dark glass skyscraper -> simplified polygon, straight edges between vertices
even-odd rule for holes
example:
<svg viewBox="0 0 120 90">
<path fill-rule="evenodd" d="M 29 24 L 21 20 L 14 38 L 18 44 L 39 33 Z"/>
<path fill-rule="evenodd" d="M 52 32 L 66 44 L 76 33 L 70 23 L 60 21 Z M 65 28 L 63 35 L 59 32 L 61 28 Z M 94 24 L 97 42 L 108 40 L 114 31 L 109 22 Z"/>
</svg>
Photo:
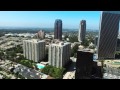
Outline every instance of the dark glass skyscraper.
<svg viewBox="0 0 120 90">
<path fill-rule="evenodd" d="M 80 26 L 78 34 L 78 41 L 81 42 L 85 39 L 86 31 L 86 20 L 82 20 L 80 23 Z"/>
<path fill-rule="evenodd" d="M 54 39 L 57 39 L 62 40 L 62 20 L 58 19 L 55 20 L 54 31 Z"/>
<path fill-rule="evenodd" d="M 98 41 L 98 59 L 115 58 L 115 54 L 117 42 L 117 39 L 119 28 L 120 12 L 118 11 L 103 11 L 101 14 L 100 27 L 100 31 Z"/>
<path fill-rule="evenodd" d="M 77 56 L 76 67 L 75 79 L 88 79 L 86 78 L 90 79 L 91 77 L 92 68 L 93 64 L 93 53 L 88 51 L 82 51 L 78 50 L 77 52 Z"/>
</svg>

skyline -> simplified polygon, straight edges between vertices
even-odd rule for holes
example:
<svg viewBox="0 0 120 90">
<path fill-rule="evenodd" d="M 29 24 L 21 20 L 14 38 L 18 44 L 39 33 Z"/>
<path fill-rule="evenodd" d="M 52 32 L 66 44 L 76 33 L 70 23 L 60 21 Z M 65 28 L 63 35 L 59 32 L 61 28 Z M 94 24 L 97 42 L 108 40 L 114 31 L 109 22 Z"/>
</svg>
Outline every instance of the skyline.
<svg viewBox="0 0 120 90">
<path fill-rule="evenodd" d="M 80 21 L 82 20 L 86 20 L 87 29 L 93 29 L 98 30 L 99 28 L 100 15 L 100 11 L 0 11 L 0 27 L 20 27 L 25 28 L 27 27 L 32 28 L 36 27 L 37 28 L 54 28 L 54 23 L 56 19 L 61 19 L 63 23 L 63 28 L 66 29 L 64 28 L 71 29 L 79 29 Z"/>
</svg>

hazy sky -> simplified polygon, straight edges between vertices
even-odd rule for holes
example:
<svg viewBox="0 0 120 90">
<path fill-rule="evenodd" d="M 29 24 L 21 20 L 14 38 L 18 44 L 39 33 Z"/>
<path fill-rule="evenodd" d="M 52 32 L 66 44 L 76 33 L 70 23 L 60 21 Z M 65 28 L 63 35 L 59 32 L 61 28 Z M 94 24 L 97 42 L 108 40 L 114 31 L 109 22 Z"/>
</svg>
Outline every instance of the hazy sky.
<svg viewBox="0 0 120 90">
<path fill-rule="evenodd" d="M 80 20 L 86 20 L 87 25 L 87 29 L 99 29 L 100 13 L 100 11 L 0 11 L 0 27 L 8 26 L 13 27 L 32 27 L 49 28 L 53 28 L 54 26 L 55 19 L 62 19 L 63 24 L 63 28 L 73 28 L 77 29 L 79 28 Z"/>
</svg>

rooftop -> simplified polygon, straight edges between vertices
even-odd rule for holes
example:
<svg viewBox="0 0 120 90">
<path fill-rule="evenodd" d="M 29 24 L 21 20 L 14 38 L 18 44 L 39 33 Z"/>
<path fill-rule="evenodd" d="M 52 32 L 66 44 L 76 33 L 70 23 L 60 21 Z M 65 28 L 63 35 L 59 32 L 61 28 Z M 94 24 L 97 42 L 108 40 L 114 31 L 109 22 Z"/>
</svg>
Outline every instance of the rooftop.
<svg viewBox="0 0 120 90">
<path fill-rule="evenodd" d="M 78 51 L 87 52 L 93 53 L 93 50 L 89 49 L 81 49 L 83 50 L 79 49 L 78 50 Z"/>
<path fill-rule="evenodd" d="M 32 40 L 24 40 L 24 41 L 36 43 L 45 42 L 44 40 L 34 39 L 30 39 Z"/>
<path fill-rule="evenodd" d="M 50 45 L 57 46 L 64 46 L 70 44 L 70 42 L 56 42 L 58 43 L 53 43 Z"/>
</svg>

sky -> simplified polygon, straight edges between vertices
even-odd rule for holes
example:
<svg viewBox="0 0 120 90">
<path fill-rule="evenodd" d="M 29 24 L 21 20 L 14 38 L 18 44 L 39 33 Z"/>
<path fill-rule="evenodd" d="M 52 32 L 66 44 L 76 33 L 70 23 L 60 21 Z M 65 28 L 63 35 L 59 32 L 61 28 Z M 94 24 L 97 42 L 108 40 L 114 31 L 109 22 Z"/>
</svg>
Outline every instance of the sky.
<svg viewBox="0 0 120 90">
<path fill-rule="evenodd" d="M 98 31 L 99 27 L 100 15 L 100 11 L 0 11 L 0 27 L 29 27 L 46 28 L 54 28 L 54 25 L 55 19 L 61 19 L 63 23 L 63 28 L 70 29 L 78 29 L 79 27 L 80 21 L 82 20 L 86 20 L 87 28 L 88 29 L 97 29 Z"/>
</svg>

